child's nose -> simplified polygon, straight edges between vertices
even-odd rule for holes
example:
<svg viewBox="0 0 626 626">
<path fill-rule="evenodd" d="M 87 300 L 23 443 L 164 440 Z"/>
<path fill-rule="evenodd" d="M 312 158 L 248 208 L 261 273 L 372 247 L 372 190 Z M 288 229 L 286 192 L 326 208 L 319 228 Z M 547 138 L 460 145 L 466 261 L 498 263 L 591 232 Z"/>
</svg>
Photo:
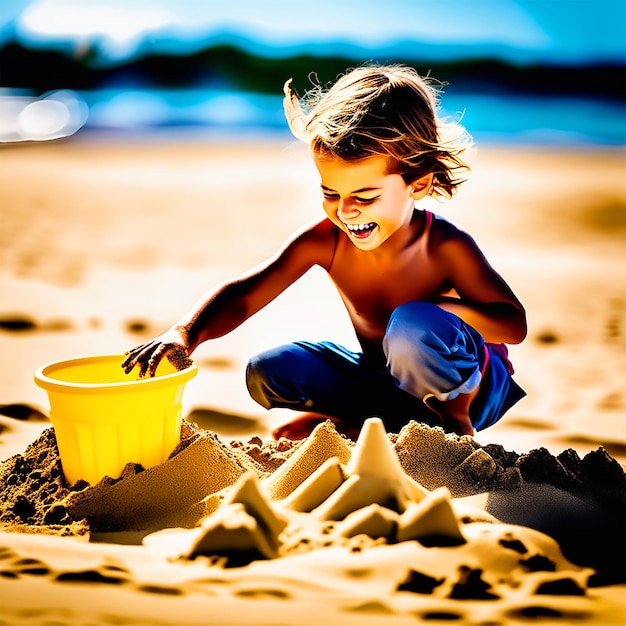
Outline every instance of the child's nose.
<svg viewBox="0 0 626 626">
<path fill-rule="evenodd" d="M 359 215 L 360 211 L 352 199 L 348 198 L 349 199 L 340 199 L 339 204 L 337 210 L 337 214 L 340 219 L 345 220 L 353 218 Z"/>
</svg>

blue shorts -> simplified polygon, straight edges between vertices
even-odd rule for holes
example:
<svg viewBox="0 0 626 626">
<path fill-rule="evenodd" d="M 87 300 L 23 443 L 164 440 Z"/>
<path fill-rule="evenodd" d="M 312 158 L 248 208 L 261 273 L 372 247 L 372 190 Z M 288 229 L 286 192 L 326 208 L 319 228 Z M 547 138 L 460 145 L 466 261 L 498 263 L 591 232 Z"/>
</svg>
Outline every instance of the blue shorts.
<svg viewBox="0 0 626 626">
<path fill-rule="evenodd" d="M 480 389 L 470 408 L 470 418 L 476 430 L 482 430 L 496 423 L 509 408 L 526 395 L 512 378 L 508 361 L 500 348 L 485 343 L 481 335 L 457 316 L 427 302 L 408 302 L 393 310 L 380 351 L 355 352 L 330 342 L 313 343 L 302 341 L 291 343 L 262 353 L 250 359 L 246 371 L 247 385 L 252 398 L 267 409 L 277 407 L 320 413 L 357 425 L 370 417 L 381 417 L 388 432 L 398 432 L 410 419 L 438 426 L 440 418 L 424 403 L 427 398 L 433 396 L 442 401 L 451 400 L 459 394 L 472 392 L 481 383 Z"/>
</svg>

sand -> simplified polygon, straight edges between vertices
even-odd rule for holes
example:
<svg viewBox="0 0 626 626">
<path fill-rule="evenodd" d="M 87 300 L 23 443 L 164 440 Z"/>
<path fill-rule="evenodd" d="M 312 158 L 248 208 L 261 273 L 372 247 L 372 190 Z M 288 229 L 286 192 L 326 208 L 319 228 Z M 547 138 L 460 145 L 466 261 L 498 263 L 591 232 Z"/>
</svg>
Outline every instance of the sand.
<svg viewBox="0 0 626 626">
<path fill-rule="evenodd" d="M 242 377 L 247 355 L 285 340 L 325 338 L 355 345 L 345 314 L 324 276 L 313 272 L 229 337 L 202 346 L 193 356 L 201 370 L 185 391 L 183 441 L 166 462 L 149 469 L 130 463 L 121 477 L 108 478 L 95 485 L 64 483 L 45 394 L 31 378 L 43 362 L 88 354 L 118 352 L 164 329 L 211 284 L 236 273 L 272 252 L 290 230 L 319 212 L 317 180 L 304 150 L 281 142 L 216 143 L 82 138 L 52 144 L 4 147 L 0 152 L 0 372 L 0 598 L 0 624 L 34 624 L 294 624 L 537 623 L 622 624 L 626 619 L 624 542 L 626 435 L 624 292 L 626 205 L 623 153 L 490 148 L 477 152 L 472 179 L 451 204 L 428 206 L 469 229 L 527 307 L 530 330 L 527 342 L 511 349 L 517 380 L 529 393 L 500 423 L 470 439 L 410 422 L 400 433 L 386 433 L 377 419 L 369 421 L 356 442 L 344 439 L 327 422 L 303 442 L 270 441 L 271 426 L 285 418 L 285 411 L 265 412 L 248 399 Z"/>
<path fill-rule="evenodd" d="M 380 419 L 369 419 L 355 444 L 337 434 L 331 422 L 320 425 L 304 442 L 291 446 L 286 459 L 272 472 L 249 457 L 245 446 L 224 444 L 212 433 L 185 425 L 182 443 L 165 463 L 146 469 L 129 464 L 119 479 L 105 478 L 96 485 L 64 485 L 52 429 L 48 429 L 21 455 L 16 455 L 0 465 L 0 482 L 4 496 L 0 542 L 0 585 L 6 593 L 5 619 L 24 624 L 33 618 L 65 623 L 199 623 L 203 598 L 216 624 L 316 623 L 321 613 L 334 623 L 357 623 L 357 619 L 417 620 L 474 619 L 490 606 L 489 616 L 508 621 L 548 618 L 615 624 L 626 612 L 619 598 L 621 560 L 589 564 L 591 556 L 574 544 L 568 559 L 555 539 L 533 528 L 540 520 L 565 510 L 553 493 L 571 494 L 544 483 L 521 482 L 514 488 L 491 489 L 488 495 L 511 501 L 527 498 L 526 487 L 534 488 L 533 499 L 546 495 L 544 510 L 527 516 L 525 525 L 507 523 L 463 499 L 453 499 L 447 486 L 426 490 L 401 463 L 398 447 L 418 457 L 425 442 L 438 441 L 447 465 L 471 439 L 446 436 L 441 430 L 410 423 L 397 438 L 388 436 Z M 601 528 L 614 555 L 623 539 L 624 474 L 619 464 L 604 453 L 603 495 L 597 499 L 590 488 L 583 511 L 567 510 L 570 525 L 592 517 L 595 525 L 578 531 L 577 542 Z M 155 613 L 144 606 L 143 595 L 180 599 Z M 583 484 L 595 480 L 580 464 L 570 480 Z M 312 602 L 324 605 L 310 619 L 297 612 L 311 609 Z M 616 528 L 606 524 L 602 516 L 621 518 Z M 476 452 L 479 447 L 456 466 L 456 475 Z M 123 609 L 118 606 L 130 595 L 140 596 Z M 252 614 L 250 603 L 261 603 L 257 614 Z M 35 598 L 24 604 L 28 588 Z M 84 605 L 83 588 L 91 599 Z M 80 588 L 81 599 L 70 597 Z"/>
</svg>

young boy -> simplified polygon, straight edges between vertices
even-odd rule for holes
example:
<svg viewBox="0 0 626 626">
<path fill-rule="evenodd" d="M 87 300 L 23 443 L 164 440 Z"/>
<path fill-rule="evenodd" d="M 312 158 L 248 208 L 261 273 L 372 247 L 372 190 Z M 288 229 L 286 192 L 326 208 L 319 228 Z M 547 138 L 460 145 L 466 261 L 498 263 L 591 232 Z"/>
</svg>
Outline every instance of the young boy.
<svg viewBox="0 0 626 626">
<path fill-rule="evenodd" d="M 234 330 L 317 264 L 327 272 L 343 300 L 362 349 L 356 353 L 329 342 L 312 343 L 300 341 L 273 349 L 249 360 L 246 375 L 250 395 L 265 408 L 286 407 L 303 413 L 273 431 L 274 437 L 304 438 L 322 421 L 331 418 L 339 431 L 355 439 L 365 418 L 379 416 L 389 432 L 397 432 L 411 419 L 441 426 L 447 431 L 470 435 L 493 424 L 526 393 L 512 380 L 505 344 L 522 342 L 526 334 L 525 310 L 506 283 L 489 264 L 472 238 L 445 220 L 414 206 L 427 195 L 450 198 L 462 181 L 457 174 L 469 169 L 460 156 L 469 144 L 462 127 L 444 124 L 437 116 L 437 92 L 411 68 L 397 65 L 357 68 L 342 76 L 327 93 L 320 89 L 309 94 L 305 111 L 287 81 L 285 88 L 285 110 L 293 135 L 308 143 L 320 177 L 325 216 L 295 232 L 271 258 L 233 280 L 218 286 L 160 337 L 131 349 L 123 365 L 127 372 L 139 365 L 141 375 L 153 375 L 162 357 L 184 364 L 198 344 Z"/>
</svg>

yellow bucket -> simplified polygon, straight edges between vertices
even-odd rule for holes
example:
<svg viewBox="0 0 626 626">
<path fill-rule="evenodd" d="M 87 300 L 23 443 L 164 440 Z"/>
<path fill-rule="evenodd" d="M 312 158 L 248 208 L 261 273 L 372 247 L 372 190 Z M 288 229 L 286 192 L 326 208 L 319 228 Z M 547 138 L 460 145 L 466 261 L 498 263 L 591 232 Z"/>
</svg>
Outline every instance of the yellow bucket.
<svg viewBox="0 0 626 626">
<path fill-rule="evenodd" d="M 89 356 L 54 362 L 40 367 L 35 374 L 35 383 L 47 392 L 50 405 L 50 416 L 55 432 L 65 479 L 71 485 L 81 478 L 93 485 L 106 476 L 118 479 L 127 463 L 139 463 L 146 469 L 165 461 L 180 440 L 182 413 L 182 398 L 185 384 L 198 373 L 196 363 L 178 372 L 165 358 L 159 365 L 155 378 L 139 378 L 137 367 L 127 375 L 121 365 L 126 356 L 115 354 Z"/>
</svg>

